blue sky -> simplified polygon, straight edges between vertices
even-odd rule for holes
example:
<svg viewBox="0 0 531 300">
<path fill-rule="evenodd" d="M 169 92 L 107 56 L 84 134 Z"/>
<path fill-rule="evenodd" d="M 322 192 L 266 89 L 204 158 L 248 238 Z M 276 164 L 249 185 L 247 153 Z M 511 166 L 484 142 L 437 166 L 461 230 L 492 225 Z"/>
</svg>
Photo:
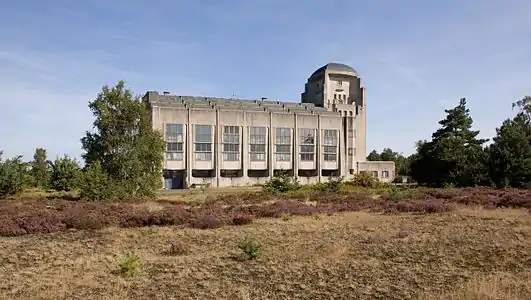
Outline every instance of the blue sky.
<svg viewBox="0 0 531 300">
<path fill-rule="evenodd" d="M 367 90 L 368 151 L 388 147 L 411 154 L 415 140 L 428 138 L 438 126 L 437 121 L 444 117 L 444 109 L 456 105 L 461 97 L 467 98 L 477 129 L 489 138 L 503 119 L 513 114 L 511 103 L 531 93 L 531 1 L 521 0 L 368 1 L 258 0 L 193 1 L 189 0 L 96 0 L 74 1 L 60 0 L 38 1 L 3 1 L 0 22 L 0 145 L 6 156 L 21 154 L 30 159 L 36 146 L 47 148 L 51 157 L 65 153 L 78 157 L 81 153 L 80 138 L 92 125 L 93 118 L 87 106 L 105 84 L 113 85 L 122 78 L 135 93 L 142 94 L 147 90 L 170 91 L 175 94 L 237 97 L 244 98 L 266 97 L 284 101 L 299 101 L 306 79 L 316 69 L 327 62 L 341 62 L 352 66 L 358 71 Z"/>
</svg>

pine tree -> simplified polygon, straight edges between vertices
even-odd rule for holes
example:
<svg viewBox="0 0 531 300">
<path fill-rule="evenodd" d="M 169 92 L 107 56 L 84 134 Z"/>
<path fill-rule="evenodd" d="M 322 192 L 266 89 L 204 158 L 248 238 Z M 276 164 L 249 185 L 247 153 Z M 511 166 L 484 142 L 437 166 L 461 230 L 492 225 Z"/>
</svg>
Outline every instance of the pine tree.
<svg viewBox="0 0 531 300">
<path fill-rule="evenodd" d="M 500 127 L 496 129 L 497 135 L 493 139 L 493 143 L 488 147 L 489 157 L 489 165 L 491 180 L 498 187 L 514 187 L 518 188 L 529 187 L 531 179 L 531 97 L 524 97 L 523 99 L 514 103 L 512 107 L 518 107 L 520 110 L 514 118 L 505 120 Z"/>
<path fill-rule="evenodd" d="M 472 130 L 473 120 L 467 107 L 465 98 L 462 98 L 457 106 L 451 109 L 446 109 L 446 118 L 440 121 L 441 128 L 432 134 L 432 141 L 419 144 L 417 156 L 412 165 L 412 173 L 413 177 L 417 182 L 437 186 L 450 185 L 461 186 L 471 186 L 487 183 L 488 177 L 486 168 L 486 152 L 483 148 L 483 144 L 489 140 L 477 138 L 479 131 Z"/>
<path fill-rule="evenodd" d="M 51 174 L 50 163 L 47 159 L 47 153 L 46 149 L 40 148 L 36 148 L 34 153 L 33 160 L 30 164 L 31 166 L 31 173 L 35 187 L 42 188 L 47 188 L 49 185 L 50 176 Z"/>
</svg>

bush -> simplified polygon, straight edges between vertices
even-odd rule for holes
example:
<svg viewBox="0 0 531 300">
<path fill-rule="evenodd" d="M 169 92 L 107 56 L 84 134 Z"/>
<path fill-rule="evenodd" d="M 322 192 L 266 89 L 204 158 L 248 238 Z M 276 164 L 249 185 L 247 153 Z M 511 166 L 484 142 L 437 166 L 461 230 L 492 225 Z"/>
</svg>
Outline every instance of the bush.
<svg viewBox="0 0 531 300">
<path fill-rule="evenodd" d="M 294 177 L 289 175 L 285 173 L 280 174 L 275 176 L 265 183 L 263 187 L 263 191 L 267 193 L 272 194 L 284 193 L 290 191 L 299 190 L 300 186 L 298 182 Z"/>
<path fill-rule="evenodd" d="M 81 177 L 80 184 L 80 196 L 84 199 L 90 201 L 100 201 L 113 198 L 115 196 L 111 190 L 110 181 L 107 175 L 102 168 L 99 162 L 97 162 L 86 168 Z"/>
<path fill-rule="evenodd" d="M 66 155 L 65 154 L 62 158 L 58 158 L 51 164 L 52 168 L 50 183 L 50 187 L 58 191 L 70 191 L 75 190 L 78 186 L 81 173 L 81 169 L 77 161 L 73 159 Z"/>
<path fill-rule="evenodd" d="M 417 199 L 424 195 L 419 189 L 415 188 L 409 188 L 407 187 L 403 188 L 397 187 L 393 187 L 389 189 L 382 195 L 383 199 L 393 201 L 398 201 L 408 199 Z"/>
<path fill-rule="evenodd" d="M 235 225 L 243 225 L 250 224 L 252 221 L 253 220 L 251 216 L 247 215 L 239 214 L 240 215 L 235 215 L 232 219 L 232 224 Z"/>
<path fill-rule="evenodd" d="M 329 179 L 327 182 L 323 182 L 312 185 L 308 188 L 310 188 L 314 190 L 325 192 L 331 192 L 335 193 L 340 191 L 342 185 L 343 179 L 342 177 L 329 177 Z"/>
<path fill-rule="evenodd" d="M 180 241 L 175 241 L 171 243 L 170 243 L 168 251 L 167 252 L 166 251 L 167 255 L 171 255 L 175 256 L 187 254 L 189 250 L 188 249 L 187 245 L 184 242 Z"/>
<path fill-rule="evenodd" d="M 206 212 L 204 213 L 200 213 L 196 216 L 191 225 L 191 227 L 195 228 L 204 229 L 212 229 L 219 228 L 223 226 L 223 222 L 220 218 L 220 217 L 212 213 Z"/>
<path fill-rule="evenodd" d="M 362 187 L 373 188 L 380 186 L 380 184 L 379 180 L 370 174 L 366 172 L 362 172 L 362 173 L 355 174 L 352 179 L 351 178 L 348 182 L 349 185 Z"/>
<path fill-rule="evenodd" d="M 0 197 L 3 198 L 19 194 L 23 191 L 28 181 L 28 175 L 26 171 L 28 165 L 22 161 L 22 157 L 20 156 L 2 161 L 1 152 L 0 153 Z"/>
<path fill-rule="evenodd" d="M 255 239 L 247 238 L 243 240 L 238 244 L 238 247 L 245 255 L 248 260 L 252 260 L 260 257 L 262 245 L 257 241 Z"/>
<path fill-rule="evenodd" d="M 120 270 L 120 274 L 125 277 L 132 277 L 139 273 L 140 269 L 140 261 L 139 257 L 135 254 L 130 253 L 120 262 L 119 266 Z"/>
</svg>

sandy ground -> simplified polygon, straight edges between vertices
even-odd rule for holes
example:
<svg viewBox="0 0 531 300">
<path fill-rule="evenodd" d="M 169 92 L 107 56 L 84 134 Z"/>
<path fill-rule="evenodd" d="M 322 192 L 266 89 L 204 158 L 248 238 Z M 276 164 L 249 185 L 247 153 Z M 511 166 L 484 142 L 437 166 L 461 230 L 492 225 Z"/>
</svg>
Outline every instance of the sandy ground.
<svg viewBox="0 0 531 300">
<path fill-rule="evenodd" d="M 0 238 L 0 299 L 473 299 L 531 299 L 531 217 L 526 210 L 483 210 L 464 209 L 453 213 L 425 215 L 384 215 L 359 212 L 329 216 L 263 219 L 244 226 L 231 226 L 210 230 L 171 227 L 126 229 L 111 228 L 98 231 L 73 231 L 54 234 L 31 235 L 13 238 Z M 241 260 L 237 243 L 247 237 L 251 237 L 262 243 L 262 256 L 255 260 Z M 127 253 L 136 253 L 140 259 L 140 272 L 134 277 L 126 278 L 117 274 L 118 266 Z M 177 240 L 185 246 L 187 253 L 180 255 L 168 255 L 169 246 Z"/>
</svg>

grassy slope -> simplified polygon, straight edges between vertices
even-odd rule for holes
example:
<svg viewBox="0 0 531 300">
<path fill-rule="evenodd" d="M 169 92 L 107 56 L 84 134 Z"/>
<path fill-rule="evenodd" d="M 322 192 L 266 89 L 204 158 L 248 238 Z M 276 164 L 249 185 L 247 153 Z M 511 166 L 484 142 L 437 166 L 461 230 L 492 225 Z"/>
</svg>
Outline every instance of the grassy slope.
<svg viewBox="0 0 531 300">
<path fill-rule="evenodd" d="M 501 299 L 527 299 L 523 295 L 531 295 L 531 220 L 526 210 L 477 210 L 465 209 L 453 213 L 424 215 L 383 215 L 360 212 L 329 216 L 299 217 L 287 219 L 260 219 L 249 225 L 237 227 L 231 226 L 213 230 L 167 227 L 163 228 L 109 229 L 98 231 L 77 231 L 10 238 L 0 238 L 0 296 L 6 299 L 146 299 L 150 298 L 169 299 L 399 299 L 418 297 L 425 299 L 496 299 L 485 296 L 497 296 Z M 264 244 L 262 257 L 254 261 L 241 261 L 235 258 L 239 251 L 235 244 L 246 236 L 255 237 Z M 135 251 L 141 258 L 142 270 L 135 278 L 123 278 L 114 274 L 119 262 L 128 251 Z M 165 255 L 171 242 L 180 240 L 190 247 L 190 253 L 180 256 Z M 487 295 L 474 298 L 474 294 L 482 293 Z"/>
</svg>

